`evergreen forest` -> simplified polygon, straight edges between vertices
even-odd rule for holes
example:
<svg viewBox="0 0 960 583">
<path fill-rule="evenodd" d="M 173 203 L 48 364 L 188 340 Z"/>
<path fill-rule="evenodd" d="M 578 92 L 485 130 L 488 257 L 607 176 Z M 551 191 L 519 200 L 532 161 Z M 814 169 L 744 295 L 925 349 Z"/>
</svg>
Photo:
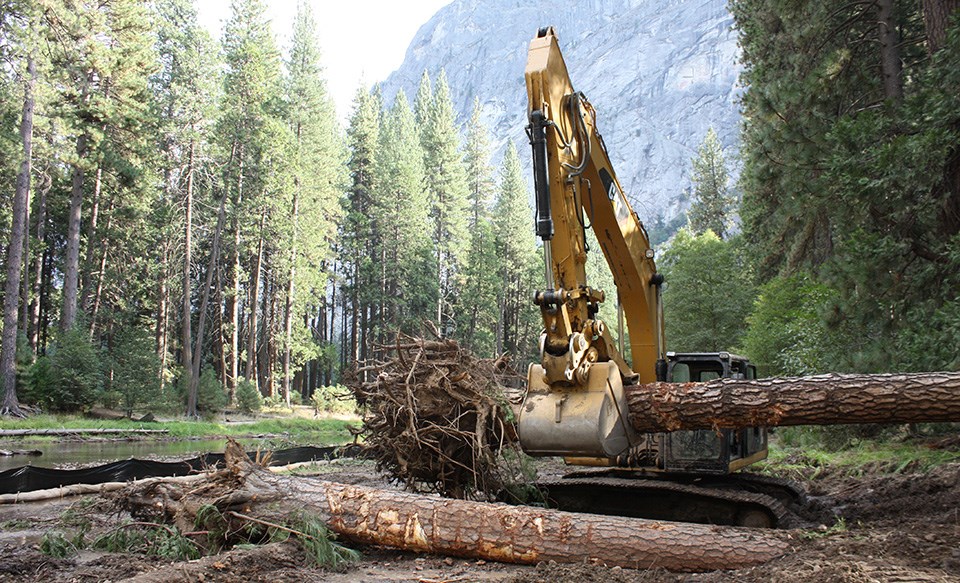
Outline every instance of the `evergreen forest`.
<svg viewBox="0 0 960 583">
<path fill-rule="evenodd" d="M 3 414 L 22 415 L 21 404 L 53 411 L 81 411 L 99 403 L 128 410 L 164 402 L 191 417 L 255 395 L 289 404 L 333 384 L 395 342 L 398 334 L 449 337 L 482 357 L 508 354 L 521 372 L 534 356 L 542 323 L 531 296 L 542 284 L 542 256 L 534 236 L 528 182 L 519 157 L 529 155 L 527 144 L 509 144 L 501 162 L 493 162 L 492 136 L 481 120 L 481 94 L 467 119 L 458 117 L 444 72 L 424 73 L 416 94 L 385 100 L 377 87 L 360 86 L 342 124 L 326 86 L 314 15 L 302 4 L 283 51 L 269 25 L 263 0 L 234 0 L 219 39 L 200 26 L 192 0 L 0 0 L 0 230 L 4 312 L 2 346 Z M 878 0 L 848 3 L 775 0 L 730 0 L 743 58 L 740 153 L 725 152 L 711 129 L 691 161 L 690 210 L 667 224 L 650 224 L 657 236 L 669 350 L 738 351 L 753 359 L 767 375 L 960 369 L 960 0 Z M 588 269 L 593 284 L 615 296 L 611 277 L 595 252 Z M 614 323 L 616 308 L 608 301 L 600 316 Z"/>
</svg>

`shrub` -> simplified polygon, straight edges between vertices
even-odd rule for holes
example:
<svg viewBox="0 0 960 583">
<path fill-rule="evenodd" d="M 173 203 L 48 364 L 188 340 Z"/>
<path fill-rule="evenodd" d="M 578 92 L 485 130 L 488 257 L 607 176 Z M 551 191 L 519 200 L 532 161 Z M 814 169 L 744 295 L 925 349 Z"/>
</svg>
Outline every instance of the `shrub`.
<svg viewBox="0 0 960 583">
<path fill-rule="evenodd" d="M 85 332 L 80 327 L 75 327 L 60 336 L 49 348 L 48 355 L 40 358 L 30 369 L 28 376 L 28 388 L 25 397 L 51 411 L 66 412 L 80 411 L 88 408 L 93 404 L 101 384 L 100 358 L 98 352 L 89 341 Z"/>
<path fill-rule="evenodd" d="M 113 377 L 103 398 L 105 402 L 112 401 L 122 406 L 127 415 L 131 415 L 134 408 L 143 404 L 155 402 L 158 398 L 160 388 L 158 372 L 161 366 L 154 347 L 154 341 L 145 330 L 135 327 L 123 328 L 116 338 L 110 359 L 113 370 Z"/>
<path fill-rule="evenodd" d="M 199 381 L 197 406 L 198 410 L 207 416 L 222 410 L 227 403 L 227 397 L 223 386 L 220 382 L 215 372 L 212 368 L 205 368 L 202 372 Z"/>
<path fill-rule="evenodd" d="M 262 398 L 254 383 L 245 379 L 240 379 L 236 389 L 236 403 L 237 407 L 241 412 L 250 414 L 260 410 L 263 403 Z"/>
</svg>

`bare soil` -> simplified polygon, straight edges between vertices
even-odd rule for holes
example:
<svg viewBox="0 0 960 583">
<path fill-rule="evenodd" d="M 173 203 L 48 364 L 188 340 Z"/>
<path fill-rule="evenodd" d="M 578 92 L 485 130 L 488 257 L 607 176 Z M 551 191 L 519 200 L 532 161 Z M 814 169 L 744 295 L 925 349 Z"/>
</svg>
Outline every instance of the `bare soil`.
<svg viewBox="0 0 960 583">
<path fill-rule="evenodd" d="M 112 501 L 91 496 L 44 503 L 0 506 L 0 582 L 120 581 L 137 575 L 164 574 L 167 580 L 239 581 L 304 581 L 465 582 L 470 581 L 526 583 L 713 582 L 791 582 L 960 581 L 960 462 L 924 471 L 909 467 L 896 474 L 881 473 L 882 467 L 855 477 L 827 469 L 804 481 L 811 498 L 806 512 L 823 524 L 816 529 L 788 531 L 793 551 L 767 564 L 743 570 L 695 574 L 675 574 L 656 569 L 654 558 L 649 569 L 638 571 L 588 563 L 523 566 L 414 554 L 379 548 L 361 548 L 363 559 L 343 572 L 326 571 L 311 565 L 295 541 L 252 550 L 236 550 L 203 560 L 201 577 L 185 574 L 186 565 L 138 554 L 83 551 L 66 559 L 54 559 L 39 552 L 42 533 L 55 529 L 70 535 L 85 521 L 89 522 L 87 541 L 129 519 L 115 512 Z M 386 488 L 397 487 L 375 472 L 371 462 L 342 460 L 320 467 L 317 478 Z"/>
</svg>

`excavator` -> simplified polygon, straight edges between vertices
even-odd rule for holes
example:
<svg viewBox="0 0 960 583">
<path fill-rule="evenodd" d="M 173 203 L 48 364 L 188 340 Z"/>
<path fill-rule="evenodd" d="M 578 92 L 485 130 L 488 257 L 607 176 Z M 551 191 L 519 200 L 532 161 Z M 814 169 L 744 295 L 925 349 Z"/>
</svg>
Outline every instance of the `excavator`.
<svg viewBox="0 0 960 583">
<path fill-rule="evenodd" d="M 545 326 L 539 342 L 540 362 L 529 365 L 525 395 L 519 410 L 517 427 L 521 448 L 530 456 L 561 456 L 568 465 L 592 467 L 540 485 L 551 504 L 562 509 L 653 518 L 761 527 L 787 526 L 792 517 L 787 507 L 802 494 L 784 481 L 735 472 L 767 456 L 767 429 L 681 431 L 658 434 L 637 434 L 629 423 L 625 387 L 636 383 L 705 381 L 720 378 L 756 378 L 756 369 L 747 359 L 730 353 L 678 353 L 666 351 L 661 293 L 664 278 L 657 271 L 649 236 L 621 188 L 597 125 L 597 113 L 584 94 L 574 90 L 552 26 L 540 29 L 530 44 L 525 74 L 536 209 L 534 229 L 543 243 L 546 287 L 534 294 Z M 607 300 L 606 292 L 588 285 L 586 229 L 592 229 L 616 285 L 618 340 L 598 316 L 601 303 Z M 623 322 L 629 332 L 630 363 L 625 356 Z"/>
</svg>

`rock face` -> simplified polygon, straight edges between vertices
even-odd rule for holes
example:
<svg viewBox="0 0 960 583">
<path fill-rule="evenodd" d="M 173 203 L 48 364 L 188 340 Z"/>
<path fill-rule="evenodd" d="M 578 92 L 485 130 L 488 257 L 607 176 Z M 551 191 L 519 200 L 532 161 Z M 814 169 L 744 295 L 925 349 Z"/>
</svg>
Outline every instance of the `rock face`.
<svg viewBox="0 0 960 583">
<path fill-rule="evenodd" d="M 422 26 L 408 49 L 403 64 L 382 85 L 388 104 L 401 87 L 412 101 L 424 70 L 433 78 L 444 68 L 461 122 L 468 121 L 474 97 L 480 98 L 485 122 L 497 147 L 496 161 L 509 140 L 514 140 L 527 167 L 530 156 L 524 129 L 526 122 L 525 64 L 528 44 L 541 26 L 554 25 L 575 88 L 585 93 L 598 112 L 598 122 L 622 185 L 642 218 L 648 221 L 660 214 L 669 219 L 683 210 L 684 191 L 690 188 L 691 161 L 711 124 L 725 146 L 729 168 L 735 176 L 731 161 L 735 152 L 739 118 L 737 101 L 739 65 L 736 37 L 725 0 L 500 0 L 454 0 Z"/>
</svg>

